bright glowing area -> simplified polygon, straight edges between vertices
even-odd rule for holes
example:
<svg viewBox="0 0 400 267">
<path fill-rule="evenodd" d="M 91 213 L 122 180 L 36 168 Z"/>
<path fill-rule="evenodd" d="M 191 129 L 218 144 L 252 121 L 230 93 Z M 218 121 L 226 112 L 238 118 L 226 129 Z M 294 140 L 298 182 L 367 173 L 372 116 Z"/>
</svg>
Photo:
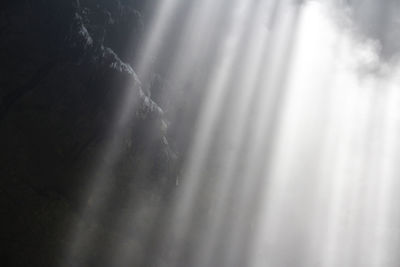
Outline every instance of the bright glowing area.
<svg viewBox="0 0 400 267">
<path fill-rule="evenodd" d="M 167 77 L 176 91 L 190 86 L 202 92 L 190 145 L 169 204 L 165 209 L 167 219 L 161 223 L 155 238 L 149 230 L 134 234 L 139 244 L 146 244 L 147 251 L 140 250 L 138 245 L 126 242 L 123 235 L 132 232 L 136 218 L 163 211 L 153 209 L 151 197 L 139 200 L 133 197 L 126 202 L 126 213 L 117 215 L 114 222 L 121 231 L 111 251 L 107 251 L 108 266 L 211 267 L 312 267 L 399 267 L 398 255 L 400 224 L 397 208 L 399 188 L 398 175 L 400 120 L 400 67 L 380 59 L 378 42 L 362 37 L 350 23 L 340 25 L 335 3 L 330 1 L 255 0 L 203 0 L 190 3 L 185 25 L 181 25 Z M 121 107 L 110 133 L 111 137 L 94 168 L 83 213 L 91 221 L 101 220 L 101 213 L 109 198 L 108 177 L 119 155 L 126 128 L 131 126 L 130 116 L 137 110 L 136 96 L 129 92 L 121 101 Z M 147 79 L 157 56 L 163 53 L 165 36 L 178 9 L 185 0 L 161 0 L 150 30 L 142 45 L 137 67 L 139 78 Z M 86 266 L 68 260 L 75 256 L 89 254 L 93 236 L 78 225 L 72 232 L 73 246 L 66 249 L 65 266 Z M 182 110 L 171 106 L 171 120 L 179 120 Z M 142 175 L 151 167 L 145 166 Z"/>
</svg>

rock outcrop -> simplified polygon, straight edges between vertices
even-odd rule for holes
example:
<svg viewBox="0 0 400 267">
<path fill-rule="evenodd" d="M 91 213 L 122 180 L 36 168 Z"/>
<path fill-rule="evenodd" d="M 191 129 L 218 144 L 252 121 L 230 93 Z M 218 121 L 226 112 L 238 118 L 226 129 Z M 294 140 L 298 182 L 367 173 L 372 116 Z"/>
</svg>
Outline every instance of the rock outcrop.
<svg viewBox="0 0 400 267">
<path fill-rule="evenodd" d="M 2 62 L 0 80 L 0 162 L 2 219 L 1 228 L 2 246 L 12 266 L 53 266 L 55 254 L 38 251 L 46 247 L 65 245 L 62 238 L 50 230 L 67 221 L 79 220 L 78 204 L 82 189 L 87 183 L 88 168 L 101 153 L 113 134 L 111 130 L 121 109 L 121 99 L 129 93 L 136 104 L 123 131 L 120 152 L 110 176 L 117 181 L 113 189 L 124 201 L 123 190 L 127 183 L 135 183 L 136 193 L 148 192 L 158 187 L 169 186 L 168 178 L 174 157 L 167 140 L 167 129 L 162 109 L 145 92 L 133 68 L 121 59 L 132 59 L 140 39 L 143 26 L 143 19 L 139 11 L 118 1 L 67 0 L 53 1 L 49 0 L 29 1 L 20 0 L 0 6 L 0 57 Z M 46 236 L 41 242 L 39 236 Z M 127 50 L 127 43 L 132 48 Z"/>
</svg>

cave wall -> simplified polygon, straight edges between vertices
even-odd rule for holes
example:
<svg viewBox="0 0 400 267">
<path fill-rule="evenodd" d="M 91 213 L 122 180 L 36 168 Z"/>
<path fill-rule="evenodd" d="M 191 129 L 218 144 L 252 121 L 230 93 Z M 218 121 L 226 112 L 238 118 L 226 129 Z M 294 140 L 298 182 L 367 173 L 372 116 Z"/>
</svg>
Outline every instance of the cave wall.
<svg viewBox="0 0 400 267">
<path fill-rule="evenodd" d="M 166 123 L 163 110 L 152 99 L 128 62 L 133 62 L 147 23 L 146 16 L 152 1 L 42 0 L 38 1 L 20 0 L 3 3 L 0 7 L 0 56 L 1 60 L 0 91 L 0 204 L 2 216 L 0 239 L 2 244 L 3 266 L 56 266 L 61 259 L 55 252 L 67 242 L 60 229 L 65 229 L 80 220 L 79 205 L 87 184 L 90 165 L 102 163 L 101 155 L 113 135 L 112 128 L 119 113 L 122 97 L 128 94 L 133 95 L 136 107 L 123 131 L 120 150 L 115 166 L 110 173 L 110 185 L 119 197 L 112 210 L 130 196 L 124 195 L 123 189 L 128 184 L 133 184 L 138 194 L 147 194 L 156 188 L 168 186 L 174 183 L 169 181 L 175 156 L 168 143 Z M 101 235 L 111 237 L 105 225 Z M 146 164 L 146 173 L 142 168 Z"/>
</svg>

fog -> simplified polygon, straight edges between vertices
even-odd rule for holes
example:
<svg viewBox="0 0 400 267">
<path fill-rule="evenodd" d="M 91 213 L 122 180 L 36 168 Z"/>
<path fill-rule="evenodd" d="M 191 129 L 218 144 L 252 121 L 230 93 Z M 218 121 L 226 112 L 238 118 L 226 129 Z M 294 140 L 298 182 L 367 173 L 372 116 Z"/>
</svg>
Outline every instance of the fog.
<svg viewBox="0 0 400 267">
<path fill-rule="evenodd" d="M 147 243 L 147 254 L 126 242 L 116 242 L 107 257 L 109 266 L 130 266 L 254 267 L 262 266 L 285 267 L 289 266 L 344 267 L 394 267 L 399 265 L 398 255 L 400 222 L 397 207 L 399 196 L 398 170 L 400 125 L 400 104 L 398 52 L 400 38 L 398 14 L 400 4 L 393 0 L 341 1 L 242 0 L 196 1 L 165 0 L 160 1 L 135 63 L 135 69 L 143 85 L 150 80 L 152 70 L 161 68 L 172 89 L 161 92 L 159 98 L 165 100 L 169 124 L 177 129 L 171 137 L 182 150 L 182 163 L 170 203 L 165 207 L 166 219 L 157 225 L 157 238 L 149 232 L 137 233 L 138 243 Z M 109 165 L 94 166 L 93 183 L 87 192 L 93 201 L 83 212 L 93 221 L 98 221 L 104 204 L 108 170 L 114 163 L 123 133 L 136 104 L 129 92 L 123 98 L 115 124 L 110 131 L 114 136 L 103 151 Z M 122 233 L 132 231 L 132 222 L 144 214 L 162 210 L 152 210 L 152 199 L 143 198 L 139 202 L 136 198 L 127 204 L 129 208 L 115 220 Z M 66 266 L 71 266 L 69 260 L 77 253 L 90 253 L 90 233 L 78 229 L 72 236 L 72 246 L 65 249 Z"/>
</svg>

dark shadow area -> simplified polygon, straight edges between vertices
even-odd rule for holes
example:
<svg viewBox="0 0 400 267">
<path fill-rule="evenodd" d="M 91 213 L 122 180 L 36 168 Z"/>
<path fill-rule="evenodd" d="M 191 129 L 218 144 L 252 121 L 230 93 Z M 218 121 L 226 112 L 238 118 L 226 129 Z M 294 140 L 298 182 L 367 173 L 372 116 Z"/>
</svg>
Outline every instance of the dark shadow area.
<svg viewBox="0 0 400 267">
<path fill-rule="evenodd" d="M 161 192 L 155 202 L 159 207 L 175 182 L 173 175 L 176 155 L 168 144 L 168 133 L 163 110 L 151 98 L 148 86 L 139 81 L 131 65 L 149 19 L 156 1 L 82 0 L 36 1 L 21 0 L 3 2 L 0 7 L 0 57 L 2 62 L 0 80 L 0 199 L 1 221 L 0 225 L 1 255 L 1 266 L 59 266 L 62 261 L 62 249 L 69 246 L 68 229 L 79 223 L 87 231 L 93 231 L 98 249 L 93 247 L 84 266 L 100 266 L 102 251 L 106 251 L 121 234 L 112 225 L 113 218 L 125 208 L 124 204 L 128 198 L 147 198 L 156 192 Z M 84 197 L 94 164 L 106 164 L 101 157 L 105 145 L 112 136 L 110 128 L 119 109 L 120 98 L 128 92 L 134 95 L 136 106 L 128 126 L 124 130 L 122 144 L 116 163 L 109 174 L 111 178 L 107 185 L 113 193 L 111 205 L 104 208 L 103 219 L 95 224 L 88 222 L 80 212 L 82 205 L 90 205 L 90 200 Z M 138 224 L 146 224 L 146 219 L 142 219 Z"/>
</svg>

